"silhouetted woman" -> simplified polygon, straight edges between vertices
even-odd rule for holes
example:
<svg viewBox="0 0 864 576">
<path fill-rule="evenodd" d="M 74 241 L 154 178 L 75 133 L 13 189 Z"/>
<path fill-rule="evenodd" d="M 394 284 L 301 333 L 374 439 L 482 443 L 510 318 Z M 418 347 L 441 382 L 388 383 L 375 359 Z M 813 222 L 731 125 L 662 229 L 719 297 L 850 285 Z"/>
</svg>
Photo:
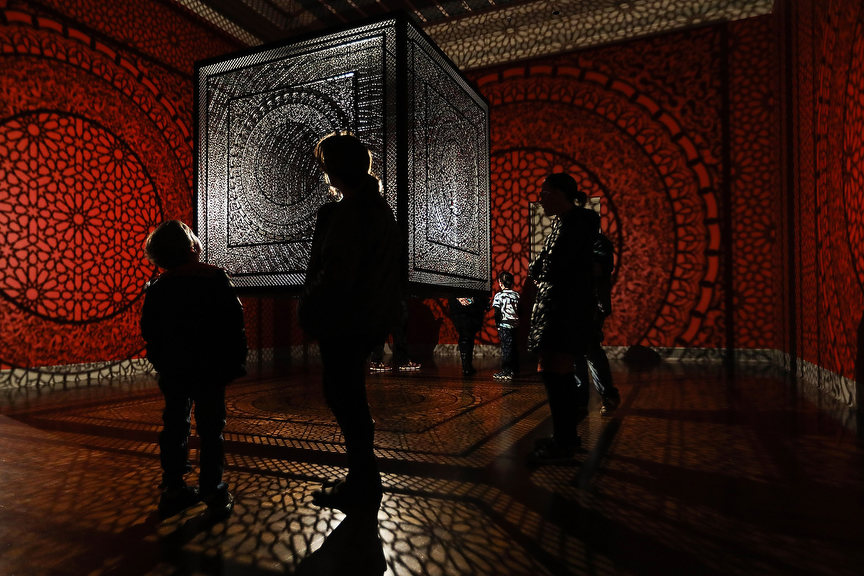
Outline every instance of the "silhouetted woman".
<svg viewBox="0 0 864 576">
<path fill-rule="evenodd" d="M 538 287 L 532 313 L 528 349 L 538 354 L 553 421 L 553 437 L 539 441 L 528 462 L 534 464 L 552 463 L 571 459 L 581 442 L 578 432 L 579 413 L 587 404 L 587 381 L 580 381 L 574 377 L 574 359 L 584 357 L 591 332 L 595 304 L 592 268 L 592 246 L 599 229 L 599 217 L 592 211 L 574 205 L 579 189 L 570 174 L 556 173 L 545 178 L 539 198 L 544 212 L 554 220 L 553 228 L 545 239 L 542 251 L 530 266 L 530 275 Z"/>
<path fill-rule="evenodd" d="M 365 389 L 366 360 L 374 345 L 383 340 L 397 315 L 400 298 L 399 260 L 401 236 L 391 210 L 381 194 L 378 180 L 371 173 L 371 155 L 365 145 L 354 136 L 346 133 L 327 136 L 317 144 L 314 154 L 329 184 L 341 197 L 341 201 L 326 204 L 319 209 L 299 314 L 301 325 L 307 332 L 318 339 L 322 362 L 324 396 L 344 435 L 349 469 L 347 478 L 325 486 L 314 495 L 313 501 L 320 506 L 341 509 L 344 513 L 377 511 L 382 495 L 381 481 L 373 449 L 374 432 Z"/>
</svg>

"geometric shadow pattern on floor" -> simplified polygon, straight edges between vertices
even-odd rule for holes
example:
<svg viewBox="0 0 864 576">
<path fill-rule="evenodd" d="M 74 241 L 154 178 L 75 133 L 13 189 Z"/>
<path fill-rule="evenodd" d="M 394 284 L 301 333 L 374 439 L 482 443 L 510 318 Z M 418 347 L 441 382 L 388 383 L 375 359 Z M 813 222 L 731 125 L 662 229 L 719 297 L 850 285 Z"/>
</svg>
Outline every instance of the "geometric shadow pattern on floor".
<svg viewBox="0 0 864 576">
<path fill-rule="evenodd" d="M 320 394 L 320 373 L 313 367 L 235 383 L 227 393 L 226 476 L 236 495 L 235 513 L 224 523 L 206 524 L 201 505 L 160 523 L 155 514 L 159 473 L 157 438 L 162 399 L 152 382 L 102 389 L 55 391 L 5 405 L 0 421 L 0 543 L 0 574 L 68 574 L 437 574 L 448 575 L 673 574 L 854 574 L 864 558 L 858 515 L 864 496 L 864 453 L 853 435 L 792 394 L 781 374 L 759 373 L 725 379 L 713 368 L 663 368 L 645 374 L 614 367 L 624 403 L 614 417 L 600 417 L 593 398 L 590 415 L 579 424 L 584 449 L 573 466 L 525 467 L 524 460 L 535 439 L 551 431 L 543 387 L 536 374 L 506 383 L 491 380 L 491 366 L 472 379 L 463 381 L 456 365 L 445 361 L 418 374 L 375 374 L 368 377 L 369 400 L 376 423 L 376 444 L 386 492 L 375 524 L 355 525 L 342 514 L 313 506 L 311 495 L 323 480 L 344 475 L 344 445 Z"/>
</svg>

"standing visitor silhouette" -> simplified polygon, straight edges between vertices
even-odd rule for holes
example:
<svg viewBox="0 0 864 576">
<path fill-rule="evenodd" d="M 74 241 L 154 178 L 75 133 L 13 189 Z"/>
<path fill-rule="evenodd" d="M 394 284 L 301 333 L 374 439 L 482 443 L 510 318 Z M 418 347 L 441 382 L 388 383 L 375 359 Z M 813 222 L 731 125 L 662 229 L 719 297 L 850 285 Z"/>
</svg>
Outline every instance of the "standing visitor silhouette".
<svg viewBox="0 0 864 576">
<path fill-rule="evenodd" d="M 576 378 L 573 365 L 576 359 L 584 359 L 593 327 L 593 316 L 596 308 L 592 267 L 592 247 L 599 231 L 599 218 L 595 212 L 575 205 L 579 191 L 576 182 L 569 174 L 555 173 L 546 177 L 541 187 L 540 200 L 544 212 L 555 221 L 540 253 L 530 266 L 530 276 L 537 286 L 537 293 L 532 312 L 528 348 L 538 356 L 553 422 L 553 437 L 540 440 L 528 460 L 529 464 L 538 465 L 572 460 L 581 443 L 578 431 L 579 416 L 587 404 L 587 378 Z"/>
<path fill-rule="evenodd" d="M 325 484 L 313 497 L 313 502 L 319 506 L 338 509 L 347 513 L 376 511 L 382 499 L 382 484 L 373 448 L 374 426 L 367 401 L 366 386 L 366 361 L 374 346 L 383 341 L 399 314 L 400 290 L 400 249 L 401 235 L 391 210 L 381 194 L 379 181 L 371 173 L 371 155 L 367 147 L 351 133 L 334 133 L 323 138 L 316 146 L 314 155 L 328 183 L 342 197 L 338 202 L 325 204 L 318 211 L 304 288 L 298 313 L 302 328 L 318 340 L 321 354 L 324 397 L 344 436 L 348 462 L 348 473 L 345 478 Z"/>
</svg>

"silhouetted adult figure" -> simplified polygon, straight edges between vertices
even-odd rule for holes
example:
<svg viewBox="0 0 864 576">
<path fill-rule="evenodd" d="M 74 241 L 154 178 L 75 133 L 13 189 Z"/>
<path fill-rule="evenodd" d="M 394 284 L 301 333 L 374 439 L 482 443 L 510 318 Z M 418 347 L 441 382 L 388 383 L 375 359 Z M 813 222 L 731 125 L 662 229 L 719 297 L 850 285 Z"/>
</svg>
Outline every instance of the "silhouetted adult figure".
<svg viewBox="0 0 864 576">
<path fill-rule="evenodd" d="M 613 383 L 609 361 L 602 344 L 604 338 L 603 329 L 605 321 L 612 313 L 612 303 L 611 296 L 614 265 L 614 249 L 610 239 L 599 229 L 598 234 L 592 246 L 592 272 L 594 279 L 595 308 L 593 318 L 593 326 L 584 359 L 587 369 L 577 368 L 577 376 L 588 371 L 601 400 L 600 413 L 608 416 L 620 405 L 620 395 Z M 580 190 L 577 195 L 577 205 L 584 208 L 587 203 L 587 195 Z"/>
<path fill-rule="evenodd" d="M 553 421 L 553 436 L 539 442 L 529 457 L 530 464 L 554 463 L 572 459 L 581 442 L 578 432 L 579 414 L 587 403 L 587 377 L 576 378 L 574 372 L 575 361 L 585 357 L 592 327 L 595 304 L 592 265 L 592 248 L 599 229 L 599 217 L 592 211 L 575 205 L 579 187 L 569 174 L 557 173 L 547 176 L 542 185 L 540 199 L 544 212 L 554 220 L 552 229 L 545 239 L 543 248 L 530 267 L 530 275 L 538 287 L 532 314 L 527 348 L 538 355 Z"/>
<path fill-rule="evenodd" d="M 377 510 L 382 496 L 381 480 L 373 450 L 374 430 L 365 388 L 366 360 L 375 344 L 383 340 L 399 313 L 400 289 L 399 260 L 401 236 L 391 210 L 381 194 L 379 181 L 371 174 L 371 154 L 359 139 L 349 133 L 336 133 L 323 138 L 315 148 L 314 154 L 329 183 L 341 196 L 341 201 L 326 204 L 319 208 L 299 315 L 302 328 L 318 339 L 322 362 L 324 396 L 343 433 L 348 460 L 348 476 L 336 482 L 326 484 L 314 496 L 313 502 L 323 507 L 337 508 L 346 513 Z"/>
<path fill-rule="evenodd" d="M 457 331 L 458 339 L 457 343 L 461 361 L 463 376 L 471 376 L 476 373 L 473 363 L 473 359 L 476 337 L 482 327 L 485 314 L 488 309 L 488 298 L 474 296 L 470 297 L 449 297 L 449 311 L 450 317 Z"/>
</svg>

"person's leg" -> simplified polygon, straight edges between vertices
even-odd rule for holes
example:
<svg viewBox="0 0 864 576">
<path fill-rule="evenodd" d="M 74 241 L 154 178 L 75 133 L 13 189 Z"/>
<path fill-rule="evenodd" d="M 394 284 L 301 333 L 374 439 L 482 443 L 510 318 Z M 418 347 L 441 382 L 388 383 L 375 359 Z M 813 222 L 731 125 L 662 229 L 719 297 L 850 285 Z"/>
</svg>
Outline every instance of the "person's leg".
<svg viewBox="0 0 864 576">
<path fill-rule="evenodd" d="M 216 384 L 201 391 L 195 395 L 195 416 L 197 432 L 200 440 L 199 460 L 200 468 L 199 485 L 202 495 L 207 495 L 215 491 L 222 482 L 224 466 L 224 445 L 223 432 L 226 424 L 225 391 L 225 385 Z"/>
<path fill-rule="evenodd" d="M 407 340 L 404 329 L 394 329 L 392 336 L 393 354 L 392 359 L 392 363 L 395 368 L 406 365 L 410 360 L 408 352 Z"/>
<path fill-rule="evenodd" d="M 615 410 L 620 402 L 620 396 L 617 388 L 613 385 L 610 365 L 605 351 L 602 346 L 603 334 L 603 319 L 600 319 L 596 327 L 595 337 L 589 345 L 586 356 L 588 368 L 595 387 L 601 398 L 601 413 L 606 414 Z"/>
<path fill-rule="evenodd" d="M 374 423 L 369 410 L 365 386 L 364 351 L 344 344 L 320 343 L 322 359 L 324 396 L 344 436 L 348 461 L 348 475 L 345 483 L 346 489 L 332 499 L 318 498 L 322 505 L 341 508 L 347 506 L 377 507 L 381 498 L 381 482 L 374 450 Z"/>
<path fill-rule="evenodd" d="M 587 410 L 590 397 L 590 386 L 588 361 L 584 355 L 580 355 L 575 358 L 572 376 L 574 383 L 572 390 L 572 396 L 574 404 L 584 410 Z"/>
<path fill-rule="evenodd" d="M 574 358 L 571 354 L 547 351 L 541 354 L 542 378 L 547 394 L 553 425 L 553 438 L 539 441 L 536 449 L 529 455 L 528 463 L 534 465 L 572 461 L 574 455 L 581 442 L 578 430 L 578 425 L 584 417 L 584 407 L 580 406 L 578 385 L 573 372 Z"/>
<path fill-rule="evenodd" d="M 556 443 L 563 447 L 570 448 L 579 447 L 580 439 L 578 432 L 578 424 L 582 419 L 577 417 L 580 407 L 577 400 L 578 394 L 572 373 L 558 373 L 543 371 L 542 378 L 546 390 L 553 422 L 553 437 Z"/>
<path fill-rule="evenodd" d="M 518 345 L 518 334 L 517 332 L 518 328 L 513 328 L 511 331 L 512 336 L 511 357 L 512 368 L 514 375 L 518 374 L 520 370 L 519 354 Z"/>
<path fill-rule="evenodd" d="M 408 349 L 407 336 L 407 325 L 408 319 L 407 302 L 403 299 L 400 303 L 400 316 L 392 329 L 393 358 L 392 362 L 395 368 L 402 366 L 407 365 L 410 360 Z"/>
<path fill-rule="evenodd" d="M 591 348 L 587 357 L 588 368 L 592 379 L 596 388 L 602 399 L 619 399 L 619 393 L 617 389 L 613 384 L 610 366 L 606 352 L 599 343 L 596 346 Z"/>
<path fill-rule="evenodd" d="M 513 329 L 508 327 L 499 328 L 499 337 L 502 348 L 502 371 L 511 374 L 515 373 L 513 357 L 514 348 Z"/>
<path fill-rule="evenodd" d="M 467 330 L 463 330 L 458 332 L 458 345 L 462 367 L 463 375 L 473 375 L 476 371 L 473 366 L 474 334 Z"/>
<path fill-rule="evenodd" d="M 184 380 L 160 376 L 159 383 L 165 402 L 163 413 L 163 429 L 159 432 L 160 460 L 163 473 L 161 486 L 162 490 L 157 510 L 159 515 L 164 518 L 171 516 L 198 502 L 198 492 L 196 488 L 186 486 L 184 475 L 187 469 L 188 455 L 188 441 L 191 425 L 191 400 L 185 389 Z"/>
<path fill-rule="evenodd" d="M 535 465 L 572 461 L 575 453 L 581 442 L 578 426 L 582 419 L 580 415 L 584 410 L 578 403 L 578 385 L 573 372 L 574 358 L 572 354 L 546 350 L 540 353 L 540 369 L 552 418 L 552 437 L 539 439 L 536 444 L 535 449 L 528 457 L 528 464 Z"/>
<path fill-rule="evenodd" d="M 225 395 L 225 386 L 220 383 L 204 383 L 203 388 L 194 395 L 196 428 L 200 440 L 199 461 L 200 466 L 199 485 L 201 499 L 206 502 L 211 519 L 219 520 L 228 516 L 233 508 L 234 498 L 223 481 L 224 461 L 224 443 L 223 434 L 226 422 Z"/>
<path fill-rule="evenodd" d="M 492 377 L 500 380 L 509 380 L 513 378 L 512 355 L 513 341 L 512 330 L 506 327 L 498 327 L 498 333 L 501 350 L 501 370 Z"/>
<path fill-rule="evenodd" d="M 385 341 L 382 340 L 379 344 L 376 344 L 371 353 L 370 362 L 373 368 L 377 366 L 383 365 Z"/>
<path fill-rule="evenodd" d="M 160 460 L 163 473 L 162 480 L 162 487 L 166 489 L 173 489 L 185 486 L 184 476 L 188 458 L 188 440 L 191 428 L 191 411 L 192 403 L 186 391 L 184 381 L 160 375 L 158 383 L 165 402 L 162 417 L 163 427 L 159 434 L 158 438 L 160 449 Z"/>
</svg>

